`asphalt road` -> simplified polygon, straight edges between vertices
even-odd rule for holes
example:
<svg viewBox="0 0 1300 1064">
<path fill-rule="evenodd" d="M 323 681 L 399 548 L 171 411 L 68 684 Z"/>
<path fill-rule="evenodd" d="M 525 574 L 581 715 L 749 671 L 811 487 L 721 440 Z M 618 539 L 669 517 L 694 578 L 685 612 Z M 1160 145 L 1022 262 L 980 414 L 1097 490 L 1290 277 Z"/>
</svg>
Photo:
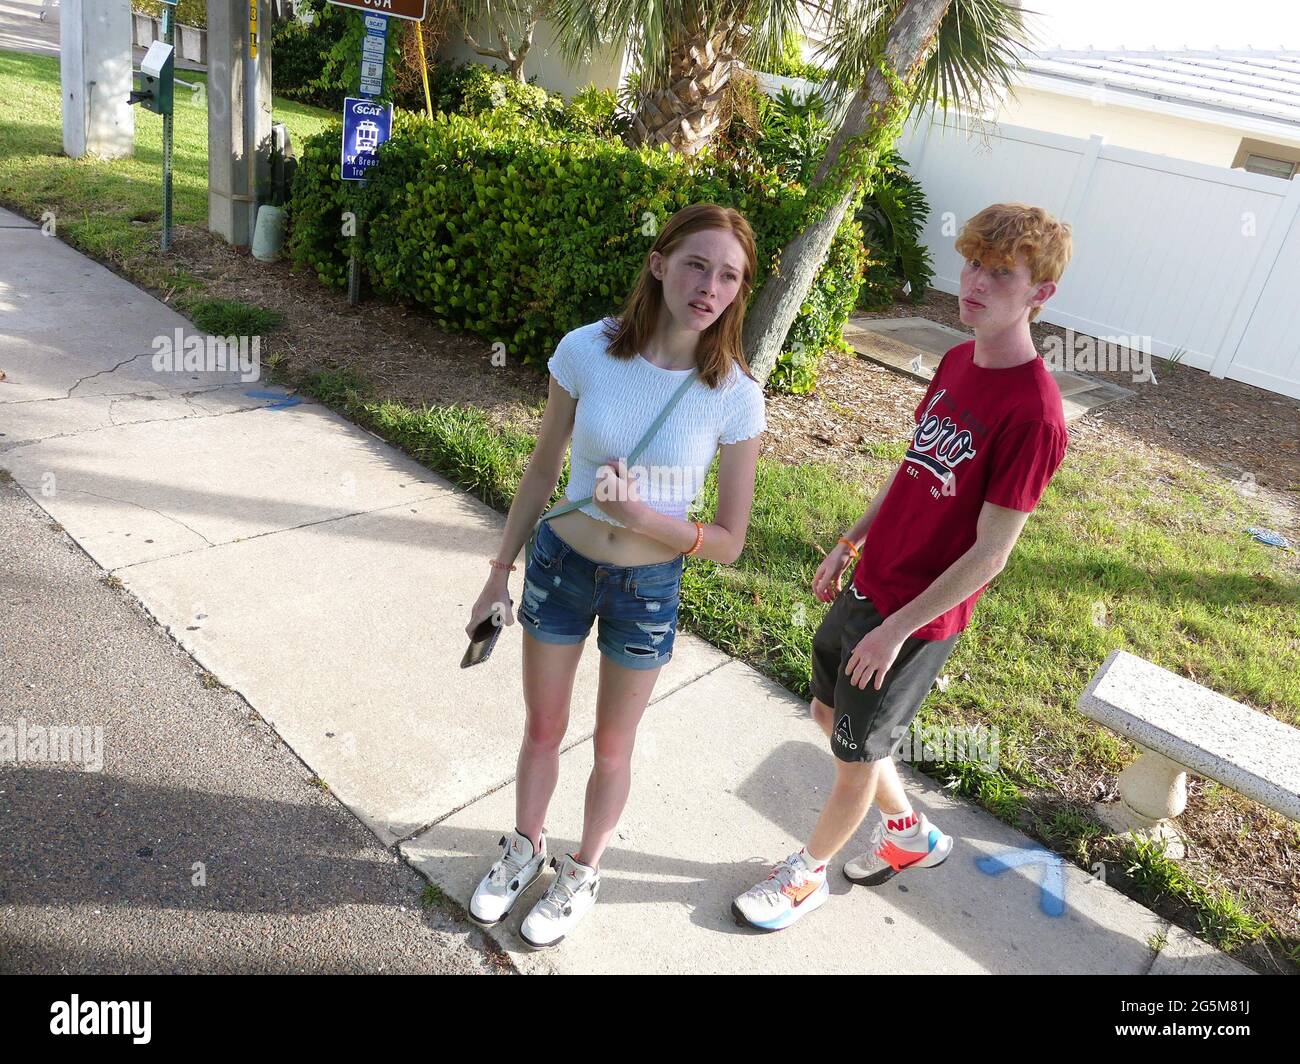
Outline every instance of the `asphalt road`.
<svg viewBox="0 0 1300 1064">
<path fill-rule="evenodd" d="M 31 739 L 37 727 L 76 725 L 90 741 L 67 760 L 0 761 L 0 973 L 491 973 L 510 969 L 497 949 L 447 904 L 420 905 L 426 881 L 313 781 L 313 774 L 236 693 L 205 684 L 203 671 L 173 640 L 13 483 L 0 483 L 0 728 Z"/>
</svg>

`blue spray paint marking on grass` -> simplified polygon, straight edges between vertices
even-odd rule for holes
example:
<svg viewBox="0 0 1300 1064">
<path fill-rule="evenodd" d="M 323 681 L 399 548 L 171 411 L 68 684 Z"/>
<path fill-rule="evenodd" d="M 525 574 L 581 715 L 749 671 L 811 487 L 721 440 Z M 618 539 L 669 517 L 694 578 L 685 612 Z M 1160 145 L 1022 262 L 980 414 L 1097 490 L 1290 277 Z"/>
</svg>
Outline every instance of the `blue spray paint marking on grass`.
<svg viewBox="0 0 1300 1064">
<path fill-rule="evenodd" d="M 987 875 L 997 875 L 1011 868 L 1026 866 L 1043 865 L 1040 881 L 1040 907 L 1047 916 L 1056 917 L 1063 915 L 1065 908 L 1065 879 L 1063 871 L 1063 858 L 1042 848 L 1008 850 L 1001 855 L 976 858 L 977 867 Z"/>
<path fill-rule="evenodd" d="M 246 396 L 263 399 L 278 400 L 268 404 L 264 409 L 282 409 L 298 405 L 302 400 L 298 397 L 275 392 L 260 390 L 252 390 L 245 392 Z"/>
</svg>

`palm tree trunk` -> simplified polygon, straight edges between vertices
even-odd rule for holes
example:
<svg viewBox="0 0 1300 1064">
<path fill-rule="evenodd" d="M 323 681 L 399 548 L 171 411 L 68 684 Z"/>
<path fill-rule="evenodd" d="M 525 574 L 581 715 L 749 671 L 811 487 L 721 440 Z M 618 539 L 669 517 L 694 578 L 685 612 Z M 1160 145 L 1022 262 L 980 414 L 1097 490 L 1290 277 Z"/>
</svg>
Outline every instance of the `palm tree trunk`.
<svg viewBox="0 0 1300 1064">
<path fill-rule="evenodd" d="M 668 50 L 669 64 L 666 76 L 657 81 L 649 76 L 644 78 L 647 88 L 640 98 L 629 138 L 634 146 L 666 144 L 682 155 L 693 155 L 708 143 L 718 129 L 724 95 L 749 32 L 749 27 L 727 18 L 714 26 L 705 26 L 698 17 L 674 29 L 674 39 Z"/>
<path fill-rule="evenodd" d="M 790 329 L 828 253 L 835 234 L 861 183 L 855 179 L 838 199 L 782 249 L 778 262 L 747 313 L 744 331 L 744 349 L 755 378 L 765 383 L 776 363 Z M 926 56 L 951 0 L 908 0 L 889 30 L 885 46 L 884 63 L 908 85 Z M 882 73 L 873 68 L 848 107 L 843 123 L 832 140 L 808 190 L 813 191 L 839 163 L 849 138 L 871 133 L 886 121 L 895 100 L 894 90 Z"/>
</svg>

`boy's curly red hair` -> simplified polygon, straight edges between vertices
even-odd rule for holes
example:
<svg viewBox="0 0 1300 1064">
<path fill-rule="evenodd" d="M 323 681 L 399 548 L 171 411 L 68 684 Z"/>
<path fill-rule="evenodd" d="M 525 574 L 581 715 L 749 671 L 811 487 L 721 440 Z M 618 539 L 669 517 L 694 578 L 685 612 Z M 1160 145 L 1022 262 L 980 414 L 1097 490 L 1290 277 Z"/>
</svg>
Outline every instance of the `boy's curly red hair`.
<svg viewBox="0 0 1300 1064">
<path fill-rule="evenodd" d="M 1018 253 L 1024 254 L 1033 284 L 1059 281 L 1072 254 L 1071 227 L 1041 208 L 1021 203 L 1001 203 L 988 206 L 968 220 L 957 237 L 955 248 L 966 259 L 976 258 L 991 266 L 1013 266 Z M 1031 322 L 1039 315 L 1041 307 L 1034 307 L 1028 315 Z"/>
</svg>

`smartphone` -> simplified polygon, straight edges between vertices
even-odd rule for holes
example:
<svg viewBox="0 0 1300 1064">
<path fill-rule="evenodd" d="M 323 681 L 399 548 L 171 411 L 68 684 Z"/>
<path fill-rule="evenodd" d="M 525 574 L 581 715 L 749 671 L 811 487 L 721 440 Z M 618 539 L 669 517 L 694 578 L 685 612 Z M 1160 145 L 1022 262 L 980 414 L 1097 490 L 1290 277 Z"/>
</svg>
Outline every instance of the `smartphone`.
<svg viewBox="0 0 1300 1064">
<path fill-rule="evenodd" d="M 461 662 L 461 667 L 465 668 L 487 661 L 503 626 L 495 622 L 495 612 L 484 619 L 475 629 L 470 643 Z"/>
</svg>

